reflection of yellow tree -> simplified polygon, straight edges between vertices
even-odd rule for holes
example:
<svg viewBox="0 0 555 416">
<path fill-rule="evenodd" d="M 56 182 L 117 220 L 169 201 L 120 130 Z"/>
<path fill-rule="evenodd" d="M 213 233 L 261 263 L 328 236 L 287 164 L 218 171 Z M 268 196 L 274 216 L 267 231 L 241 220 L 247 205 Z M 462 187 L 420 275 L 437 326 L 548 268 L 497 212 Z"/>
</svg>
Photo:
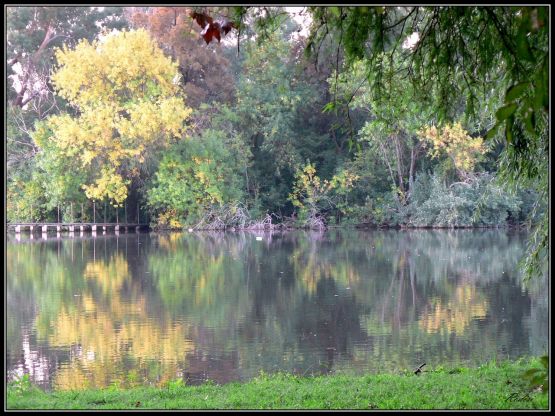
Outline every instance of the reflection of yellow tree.
<svg viewBox="0 0 555 416">
<path fill-rule="evenodd" d="M 294 267 L 295 275 L 309 294 L 313 294 L 316 290 L 317 285 L 319 280 L 325 278 L 331 278 L 337 283 L 345 287 L 350 287 L 356 285 L 360 280 L 360 276 L 352 265 L 345 260 L 340 260 L 336 258 L 329 258 L 316 251 L 316 245 L 312 244 L 314 246 L 309 250 L 302 246 L 296 249 L 291 256 L 290 260 Z"/>
<path fill-rule="evenodd" d="M 179 362 L 184 361 L 186 353 L 193 351 L 193 344 L 189 337 L 189 325 L 182 323 L 176 323 L 166 320 L 161 322 L 153 320 L 145 311 L 146 300 L 142 297 L 129 302 L 121 302 L 118 296 L 114 296 L 107 307 L 100 307 L 91 296 L 86 295 L 74 314 L 63 308 L 57 318 L 52 332 L 48 337 L 49 344 L 54 347 L 64 347 L 79 345 L 80 353 L 73 357 L 70 363 L 56 374 L 55 385 L 60 389 L 84 387 L 89 383 L 96 387 L 104 386 L 117 375 L 123 359 L 129 357 L 137 361 L 141 365 L 150 360 L 161 361 L 160 376 L 164 379 L 175 377 Z"/>
<path fill-rule="evenodd" d="M 179 248 L 182 243 L 183 237 L 184 237 L 183 233 L 171 233 L 169 234 L 159 235 L 157 241 L 161 248 L 163 248 L 169 252 L 174 252 Z"/>
<path fill-rule="evenodd" d="M 456 362 L 469 359 L 460 347 L 460 343 L 483 344 L 482 341 L 477 341 L 481 336 L 481 328 L 471 326 L 471 320 L 483 318 L 488 314 L 489 305 L 484 294 L 471 283 L 466 282 L 459 284 L 448 292 L 453 294 L 446 302 L 437 297 L 432 298 L 424 309 L 418 320 L 412 318 L 398 326 L 393 324 L 395 320 L 395 312 L 382 314 L 379 307 L 374 309 L 370 314 L 362 316 L 361 325 L 373 339 L 371 349 L 366 345 L 353 346 L 353 366 L 356 367 L 358 362 L 361 367 L 370 366 L 371 370 L 377 372 L 388 371 L 394 368 L 409 368 L 414 365 L 415 354 L 419 354 L 426 350 L 438 351 L 440 357 L 449 357 L 450 362 Z M 486 346 L 486 350 L 470 353 L 474 356 L 488 353 L 491 349 Z M 393 347 L 392 340 L 404 340 Z M 407 299 L 403 295 L 402 303 L 411 303 Z M 454 342 L 450 335 L 456 335 Z M 383 298 L 390 296 L 387 292 Z M 436 358 L 426 358 L 432 361 Z"/>
<path fill-rule="evenodd" d="M 86 266 L 84 272 L 84 276 L 87 278 L 95 279 L 101 287 L 105 295 L 117 293 L 117 291 L 121 288 L 125 281 L 129 279 L 128 263 L 122 255 L 118 254 L 112 256 L 109 262 L 107 263 L 103 261 L 89 261 Z"/>
<path fill-rule="evenodd" d="M 320 258 L 315 254 L 311 254 L 306 258 L 299 258 L 300 256 L 292 257 L 292 261 L 295 268 L 295 274 L 306 290 L 310 294 L 314 293 L 320 279 L 332 279 L 343 286 L 347 287 L 354 286 L 360 279 L 360 277 L 353 267 L 344 262 L 333 264 L 325 259 Z"/>
<path fill-rule="evenodd" d="M 474 285 L 468 283 L 464 283 L 456 287 L 455 291 L 451 299 L 446 303 L 435 297 L 430 301 L 418 322 L 420 327 L 428 333 L 438 332 L 444 330 L 450 333 L 462 334 L 473 319 L 480 319 L 486 316 L 488 309 L 488 303 L 483 294 L 479 293 Z"/>
<path fill-rule="evenodd" d="M 131 280 L 126 260 L 118 255 L 113 255 L 109 262 L 99 261 L 87 263 L 84 274 L 87 278 L 95 280 L 102 289 L 103 298 L 98 299 L 91 293 L 84 293 L 80 300 L 76 300 L 74 308 L 62 307 L 53 321 L 53 327 L 46 333 L 38 327 L 37 333 L 39 338 L 46 338 L 50 346 L 59 348 L 78 347 L 70 362 L 57 372 L 54 384 L 58 389 L 71 389 L 83 387 L 103 387 L 118 376 L 126 372 L 124 361 L 130 359 L 145 370 L 148 361 L 161 362 L 159 372 L 161 382 L 174 377 L 179 369 L 179 362 L 183 362 L 187 353 L 193 350 L 189 325 L 181 322 L 175 323 L 163 315 L 154 320 L 147 310 L 147 299 L 142 295 L 135 296 L 128 300 L 122 301 L 119 292 L 126 281 Z"/>
</svg>

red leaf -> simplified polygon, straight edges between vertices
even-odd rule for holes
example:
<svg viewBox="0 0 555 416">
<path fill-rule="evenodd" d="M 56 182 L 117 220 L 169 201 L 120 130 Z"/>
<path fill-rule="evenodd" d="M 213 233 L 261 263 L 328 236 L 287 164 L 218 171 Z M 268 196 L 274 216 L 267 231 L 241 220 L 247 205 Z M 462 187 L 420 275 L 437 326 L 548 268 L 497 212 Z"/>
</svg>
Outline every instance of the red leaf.
<svg viewBox="0 0 555 416">
<path fill-rule="evenodd" d="M 221 29 L 225 36 L 232 28 L 236 28 L 236 26 L 233 22 L 229 21 L 226 21 L 221 24 Z"/>
<path fill-rule="evenodd" d="M 205 28 L 207 24 L 211 24 L 213 22 L 213 18 L 212 17 L 202 13 L 199 13 L 192 11 L 189 14 L 190 17 L 195 20 L 200 27 Z"/>
<path fill-rule="evenodd" d="M 219 24 L 215 23 L 210 23 L 212 24 L 207 24 L 206 26 L 201 33 L 201 35 L 204 39 L 207 44 L 211 42 L 214 37 L 220 42 L 221 37 Z"/>
<path fill-rule="evenodd" d="M 220 42 L 222 35 L 227 35 L 232 28 L 236 28 L 236 25 L 232 22 L 227 20 L 223 21 L 223 20 L 214 21 L 213 18 L 205 14 L 192 11 L 188 15 L 195 20 L 203 29 L 200 34 L 208 45 L 214 37 Z"/>
</svg>

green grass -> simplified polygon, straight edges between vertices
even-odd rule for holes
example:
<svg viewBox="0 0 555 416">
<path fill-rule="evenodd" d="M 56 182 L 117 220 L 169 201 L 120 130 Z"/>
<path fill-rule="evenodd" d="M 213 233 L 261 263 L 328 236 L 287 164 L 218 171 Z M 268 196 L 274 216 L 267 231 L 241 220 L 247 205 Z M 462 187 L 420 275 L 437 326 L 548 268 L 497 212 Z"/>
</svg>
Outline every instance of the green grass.
<svg viewBox="0 0 555 416">
<path fill-rule="evenodd" d="M 121 390 L 113 387 L 99 390 L 63 391 L 46 393 L 25 382 L 13 383 L 8 386 L 7 409 L 271 409 L 548 409 L 548 395 L 531 389 L 521 374 L 532 367 L 540 367 L 538 359 L 528 359 L 500 363 L 489 363 L 478 368 L 438 368 L 415 375 L 409 371 L 404 374 L 387 374 L 358 376 L 340 375 L 309 377 L 299 377 L 287 374 L 262 375 L 245 383 L 232 383 L 223 385 L 207 384 L 200 386 L 187 386 L 179 382 L 170 382 L 165 388 L 141 387 Z"/>
</svg>

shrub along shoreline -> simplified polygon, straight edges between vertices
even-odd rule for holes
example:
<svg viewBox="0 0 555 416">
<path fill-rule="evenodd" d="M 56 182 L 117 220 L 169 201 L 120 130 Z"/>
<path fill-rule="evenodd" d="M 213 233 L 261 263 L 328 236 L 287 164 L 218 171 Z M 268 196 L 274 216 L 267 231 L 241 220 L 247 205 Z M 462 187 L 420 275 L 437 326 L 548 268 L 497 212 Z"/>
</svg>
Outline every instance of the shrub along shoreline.
<svg viewBox="0 0 555 416">
<path fill-rule="evenodd" d="M 369 223 L 323 224 L 323 226 L 314 228 L 286 223 L 273 223 L 265 226 L 249 226 L 241 227 L 233 226 L 211 227 L 174 227 L 151 225 L 149 230 L 157 232 L 209 231 L 228 232 L 243 231 L 247 232 L 284 231 L 312 231 L 342 229 L 354 229 L 363 231 L 368 230 L 398 230 L 402 231 L 419 230 L 490 230 L 494 229 L 505 230 L 530 230 L 530 226 L 526 224 L 481 225 L 456 225 L 452 226 L 440 225 L 424 225 L 420 226 L 408 225 L 377 225 Z"/>
<path fill-rule="evenodd" d="M 268 375 L 263 373 L 252 380 L 219 385 L 208 383 L 198 386 L 187 386 L 180 380 L 169 382 L 163 387 L 135 387 L 127 389 L 115 388 L 44 392 L 26 382 L 15 382 L 8 386 L 7 409 L 240 409 L 454 409 L 549 409 L 549 396 L 530 385 L 523 375 L 528 369 L 542 367 L 538 358 L 525 358 L 512 361 L 491 362 L 476 368 L 458 367 L 425 369 L 417 376 L 412 369 L 396 374 L 371 374 L 358 376 L 341 374 L 305 377 L 282 373 Z"/>
</svg>

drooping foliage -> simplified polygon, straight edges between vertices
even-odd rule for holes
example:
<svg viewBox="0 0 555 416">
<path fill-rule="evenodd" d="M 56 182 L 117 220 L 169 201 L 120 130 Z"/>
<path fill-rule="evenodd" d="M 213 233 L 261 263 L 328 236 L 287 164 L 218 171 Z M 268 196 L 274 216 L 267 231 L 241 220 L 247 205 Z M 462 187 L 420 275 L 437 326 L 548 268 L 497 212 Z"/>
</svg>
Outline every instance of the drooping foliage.
<svg viewBox="0 0 555 416">
<path fill-rule="evenodd" d="M 432 101 L 441 121 L 452 122 L 458 108 L 462 105 L 468 115 L 474 116 L 485 110 L 495 114 L 495 120 L 485 126 L 489 131 L 485 138 L 491 138 L 499 131 L 503 131 L 505 148 L 501 161 L 501 175 L 507 182 L 535 186 L 545 202 L 547 198 L 548 169 L 549 55 L 549 10 L 544 6 L 493 7 L 489 6 L 457 7 L 442 6 L 390 7 L 311 7 L 313 25 L 309 39 L 309 51 L 314 52 L 322 38 L 330 34 L 343 46 L 347 65 L 364 57 L 370 64 L 368 74 L 372 74 L 371 87 L 380 94 L 387 91 L 391 82 L 380 58 L 383 54 L 392 56 L 401 48 L 405 57 L 396 69 L 410 79 L 415 89 L 414 99 L 420 101 Z M 548 217 L 546 212 L 533 240 L 529 257 L 539 260 L 528 264 L 528 275 L 541 273 L 541 263 L 545 264 L 548 244 Z M 484 108 L 484 98 L 492 88 L 504 91 L 504 103 L 497 103 L 494 108 Z"/>
<path fill-rule="evenodd" d="M 417 181 L 419 196 L 422 200 L 409 205 L 410 218 L 407 222 L 414 226 L 439 226 L 446 227 L 461 226 L 465 227 L 480 226 L 493 226 L 504 223 L 508 220 L 517 216 L 520 208 L 521 202 L 517 195 L 505 192 L 494 180 L 493 175 L 485 174 L 476 176 L 467 182 L 455 182 L 448 187 L 437 174 L 427 178 L 425 174 L 419 177 Z"/>
</svg>

